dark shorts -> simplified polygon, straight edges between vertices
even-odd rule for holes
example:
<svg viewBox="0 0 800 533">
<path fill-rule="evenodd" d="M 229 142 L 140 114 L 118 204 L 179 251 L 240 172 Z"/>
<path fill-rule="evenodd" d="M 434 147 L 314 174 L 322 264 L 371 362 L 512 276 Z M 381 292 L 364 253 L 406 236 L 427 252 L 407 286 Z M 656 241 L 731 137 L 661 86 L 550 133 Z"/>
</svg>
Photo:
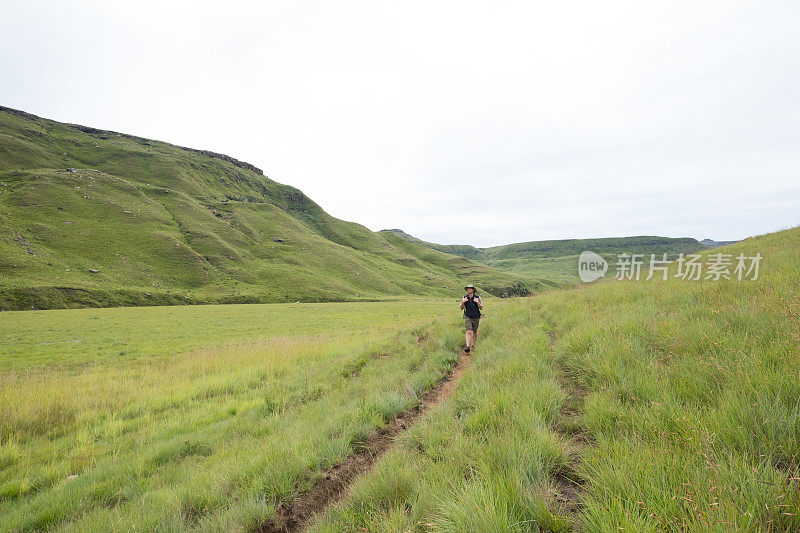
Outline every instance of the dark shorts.
<svg viewBox="0 0 800 533">
<path fill-rule="evenodd" d="M 466 330 L 471 330 L 477 332 L 479 325 L 480 318 L 471 318 L 465 317 L 465 324 Z"/>
</svg>

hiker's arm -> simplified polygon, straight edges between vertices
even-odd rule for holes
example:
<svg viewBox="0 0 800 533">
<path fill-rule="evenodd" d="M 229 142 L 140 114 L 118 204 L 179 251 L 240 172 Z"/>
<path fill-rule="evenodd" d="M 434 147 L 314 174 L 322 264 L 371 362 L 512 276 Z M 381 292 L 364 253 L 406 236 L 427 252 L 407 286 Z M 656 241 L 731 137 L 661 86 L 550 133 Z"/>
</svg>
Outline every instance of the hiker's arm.
<svg viewBox="0 0 800 533">
<path fill-rule="evenodd" d="M 477 296 L 476 301 L 478 308 L 482 310 L 483 308 L 482 302 L 479 296 L 478 298 Z"/>
<path fill-rule="evenodd" d="M 465 308 L 465 304 L 468 298 L 464 297 L 461 302 L 460 306 L 460 309 L 464 310 L 463 309 Z"/>
</svg>

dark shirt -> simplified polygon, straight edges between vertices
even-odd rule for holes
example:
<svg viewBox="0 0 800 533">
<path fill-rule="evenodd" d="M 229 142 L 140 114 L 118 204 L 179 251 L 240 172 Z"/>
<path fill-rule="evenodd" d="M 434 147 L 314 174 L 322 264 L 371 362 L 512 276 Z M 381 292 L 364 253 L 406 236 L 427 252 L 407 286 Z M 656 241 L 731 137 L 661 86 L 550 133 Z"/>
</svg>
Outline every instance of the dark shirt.
<svg viewBox="0 0 800 533">
<path fill-rule="evenodd" d="M 464 304 L 464 316 L 473 319 L 480 318 L 481 313 L 477 303 L 481 301 L 478 295 L 471 297 L 466 294 L 467 300 Z"/>
</svg>

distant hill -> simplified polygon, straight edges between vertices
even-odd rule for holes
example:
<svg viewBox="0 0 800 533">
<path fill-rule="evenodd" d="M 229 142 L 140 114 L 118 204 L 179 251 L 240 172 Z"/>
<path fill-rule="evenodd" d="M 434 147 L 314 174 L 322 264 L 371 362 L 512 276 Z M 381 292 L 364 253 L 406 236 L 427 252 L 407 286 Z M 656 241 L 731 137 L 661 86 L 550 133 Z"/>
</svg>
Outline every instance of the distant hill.
<svg viewBox="0 0 800 533">
<path fill-rule="evenodd" d="M 715 248 L 730 245 L 736 243 L 740 241 L 717 241 L 707 238 L 700 241 L 703 245 L 709 248 Z"/>
<path fill-rule="evenodd" d="M 467 281 L 494 295 L 526 294 L 544 286 L 530 276 L 508 272 L 369 229 L 361 225 L 336 219 L 296 188 L 270 180 L 257 167 L 225 155 L 90 127 L 56 122 L 0 106 L 0 309 L 199 303 L 364 300 L 407 296 L 458 297 Z"/>
<path fill-rule="evenodd" d="M 383 232 L 396 235 L 412 243 L 428 247 L 434 250 L 466 258 L 489 265 L 501 270 L 539 279 L 545 283 L 560 284 L 578 283 L 577 271 L 578 257 L 582 251 L 590 250 L 609 260 L 610 274 L 614 272 L 614 264 L 619 253 L 644 254 L 648 259 L 651 253 L 660 256 L 666 253 L 670 259 L 681 253 L 691 253 L 708 248 L 694 238 L 675 238 L 656 236 L 643 236 L 612 238 L 554 240 L 534 241 L 483 248 L 466 245 L 445 245 L 427 242 L 412 236 L 400 229 L 390 229 Z"/>
</svg>

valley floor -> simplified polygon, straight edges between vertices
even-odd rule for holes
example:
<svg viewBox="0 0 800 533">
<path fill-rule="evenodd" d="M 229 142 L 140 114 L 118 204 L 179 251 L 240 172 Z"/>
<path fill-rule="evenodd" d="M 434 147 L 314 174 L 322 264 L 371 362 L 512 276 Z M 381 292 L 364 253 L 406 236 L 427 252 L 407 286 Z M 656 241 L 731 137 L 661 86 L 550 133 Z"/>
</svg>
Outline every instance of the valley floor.
<svg viewBox="0 0 800 533">
<path fill-rule="evenodd" d="M 731 530 L 788 531 L 800 529 L 800 336 L 798 229 L 737 243 L 729 252 L 766 256 L 759 280 L 607 282 L 487 304 L 477 350 L 462 358 L 463 324 L 452 301 L 268 306 L 201 308 L 144 308 L 135 318 L 123 309 L 0 313 L 0 332 L 5 340 L 0 369 L 0 530 L 145 530 L 258 531 L 308 529 L 315 531 L 624 531 Z M 343 463 L 368 456 L 364 466 L 344 478 L 336 494 L 307 509 L 299 523 L 284 519 L 287 513 L 340 471 Z M 325 320 L 325 305 L 341 305 L 342 321 Z M 371 446 L 379 435 L 389 435 L 384 447 Z M 183 309 L 200 314 L 179 319 Z M 347 333 L 337 326 L 353 321 Z"/>
</svg>

